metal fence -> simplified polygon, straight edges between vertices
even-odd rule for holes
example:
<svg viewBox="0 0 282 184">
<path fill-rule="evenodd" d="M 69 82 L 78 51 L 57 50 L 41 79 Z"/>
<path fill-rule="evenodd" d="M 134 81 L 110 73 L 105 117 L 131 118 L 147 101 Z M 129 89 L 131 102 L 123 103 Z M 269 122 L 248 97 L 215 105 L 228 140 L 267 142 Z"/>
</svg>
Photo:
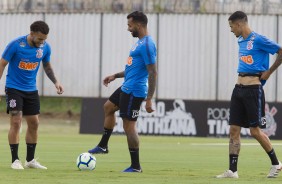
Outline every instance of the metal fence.
<svg viewBox="0 0 282 184">
<path fill-rule="evenodd" d="M 36 13 L 59 13 L 61 12 L 66 13 L 75 12 L 79 13 L 84 12 L 126 13 L 136 10 L 152 13 L 231 13 L 237 10 L 241 10 L 251 14 L 275 14 L 282 15 L 282 0 L 0 0 L 0 12 L 3 13 L 27 12 Z"/>
</svg>

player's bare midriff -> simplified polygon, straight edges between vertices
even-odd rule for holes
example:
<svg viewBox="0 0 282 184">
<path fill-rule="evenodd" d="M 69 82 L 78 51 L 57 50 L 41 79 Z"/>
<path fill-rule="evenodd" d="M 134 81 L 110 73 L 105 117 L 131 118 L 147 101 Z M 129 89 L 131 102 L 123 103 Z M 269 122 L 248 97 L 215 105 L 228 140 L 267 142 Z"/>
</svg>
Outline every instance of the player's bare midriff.
<svg viewBox="0 0 282 184">
<path fill-rule="evenodd" d="M 245 77 L 238 76 L 237 83 L 237 84 L 246 85 L 259 85 L 261 84 L 260 80 L 258 76 L 243 76 Z"/>
</svg>

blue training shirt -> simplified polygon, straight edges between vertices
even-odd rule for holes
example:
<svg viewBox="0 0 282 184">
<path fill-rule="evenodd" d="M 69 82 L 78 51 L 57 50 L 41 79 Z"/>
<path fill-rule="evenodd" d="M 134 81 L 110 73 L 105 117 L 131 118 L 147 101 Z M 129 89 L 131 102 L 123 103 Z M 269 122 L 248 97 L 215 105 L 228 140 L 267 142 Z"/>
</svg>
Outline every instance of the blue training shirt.
<svg viewBox="0 0 282 184">
<path fill-rule="evenodd" d="M 22 36 L 10 42 L 5 49 L 1 57 L 6 60 L 9 64 L 8 66 L 8 70 L 6 78 L 6 87 L 11 88 L 17 89 L 23 91 L 37 91 L 36 82 L 36 78 L 39 67 L 41 61 L 46 62 L 50 62 L 51 49 L 48 43 L 44 42 L 39 48 L 30 46 L 27 41 L 27 36 Z"/>
<path fill-rule="evenodd" d="M 254 32 L 250 32 L 252 33 L 245 39 L 241 36 L 238 38 L 239 50 L 239 58 L 238 73 L 242 72 L 243 73 L 259 73 L 265 71 L 269 69 L 269 54 L 273 54 L 277 53 L 280 48 L 278 44 L 259 34 Z"/>
<path fill-rule="evenodd" d="M 133 96 L 137 97 L 141 97 L 145 98 L 147 96 L 148 84 L 148 72 L 146 66 L 147 65 L 156 63 L 156 47 L 154 41 L 153 41 L 151 36 L 146 36 L 137 41 L 130 51 L 129 57 L 128 57 L 126 66 L 125 67 L 125 75 L 124 82 L 121 88 L 122 91 L 128 94 L 133 94 Z"/>
</svg>

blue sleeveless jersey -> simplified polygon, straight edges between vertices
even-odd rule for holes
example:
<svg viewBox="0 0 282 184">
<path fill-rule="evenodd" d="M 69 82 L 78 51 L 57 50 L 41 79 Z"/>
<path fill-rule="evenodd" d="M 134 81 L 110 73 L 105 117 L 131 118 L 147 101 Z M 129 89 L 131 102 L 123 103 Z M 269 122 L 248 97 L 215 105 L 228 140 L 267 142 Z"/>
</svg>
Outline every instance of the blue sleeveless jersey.
<svg viewBox="0 0 282 184">
<path fill-rule="evenodd" d="M 50 60 L 51 49 L 49 45 L 45 42 L 38 48 L 30 46 L 27 41 L 27 34 L 26 36 L 22 36 L 10 42 L 5 49 L 1 57 L 6 60 L 9 64 L 8 66 L 8 70 L 6 78 L 6 87 L 11 88 L 17 89 L 23 91 L 37 91 L 36 82 L 36 78 L 39 67 L 41 61 L 45 62 L 49 62 Z"/>
<path fill-rule="evenodd" d="M 151 37 L 152 36 L 146 36 L 141 39 L 138 40 L 132 48 L 128 57 L 126 66 L 125 67 L 125 75 L 124 82 L 121 88 L 122 91 L 128 94 L 133 94 L 133 96 L 137 97 L 141 97 L 145 98 L 147 96 L 148 84 L 148 72 L 146 66 L 147 65 L 151 64 L 155 64 L 156 60 L 156 47 L 154 42 Z"/>
<path fill-rule="evenodd" d="M 280 48 L 278 44 L 259 34 L 254 32 L 250 32 L 252 33 L 245 39 L 241 36 L 238 38 L 239 50 L 239 57 L 238 74 L 239 72 L 246 73 L 259 73 L 265 71 L 269 69 L 269 54 L 273 54 L 277 53 Z"/>
</svg>

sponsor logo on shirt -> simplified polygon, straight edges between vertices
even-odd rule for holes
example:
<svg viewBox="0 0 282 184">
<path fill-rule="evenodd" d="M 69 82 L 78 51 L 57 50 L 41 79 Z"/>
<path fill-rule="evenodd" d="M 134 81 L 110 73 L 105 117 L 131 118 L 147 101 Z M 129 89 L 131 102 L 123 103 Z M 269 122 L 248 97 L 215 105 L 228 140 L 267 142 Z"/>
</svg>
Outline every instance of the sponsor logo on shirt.
<svg viewBox="0 0 282 184">
<path fill-rule="evenodd" d="M 35 70 L 36 69 L 39 63 L 37 62 L 34 63 L 30 62 L 26 62 L 22 61 L 20 62 L 18 67 L 21 69 L 26 70 L 30 70 L 28 71 Z"/>
<path fill-rule="evenodd" d="M 36 49 L 36 58 L 41 58 L 43 55 L 43 50 L 42 49 L 38 49 L 37 51 Z"/>
<path fill-rule="evenodd" d="M 248 55 L 246 56 L 241 56 L 240 59 L 241 60 L 245 63 L 250 65 L 251 63 L 252 65 L 254 61 L 253 60 L 252 55 Z"/>
<path fill-rule="evenodd" d="M 133 58 L 132 57 L 128 57 L 127 61 L 127 65 L 130 66 L 132 65 L 132 62 Z"/>
</svg>

